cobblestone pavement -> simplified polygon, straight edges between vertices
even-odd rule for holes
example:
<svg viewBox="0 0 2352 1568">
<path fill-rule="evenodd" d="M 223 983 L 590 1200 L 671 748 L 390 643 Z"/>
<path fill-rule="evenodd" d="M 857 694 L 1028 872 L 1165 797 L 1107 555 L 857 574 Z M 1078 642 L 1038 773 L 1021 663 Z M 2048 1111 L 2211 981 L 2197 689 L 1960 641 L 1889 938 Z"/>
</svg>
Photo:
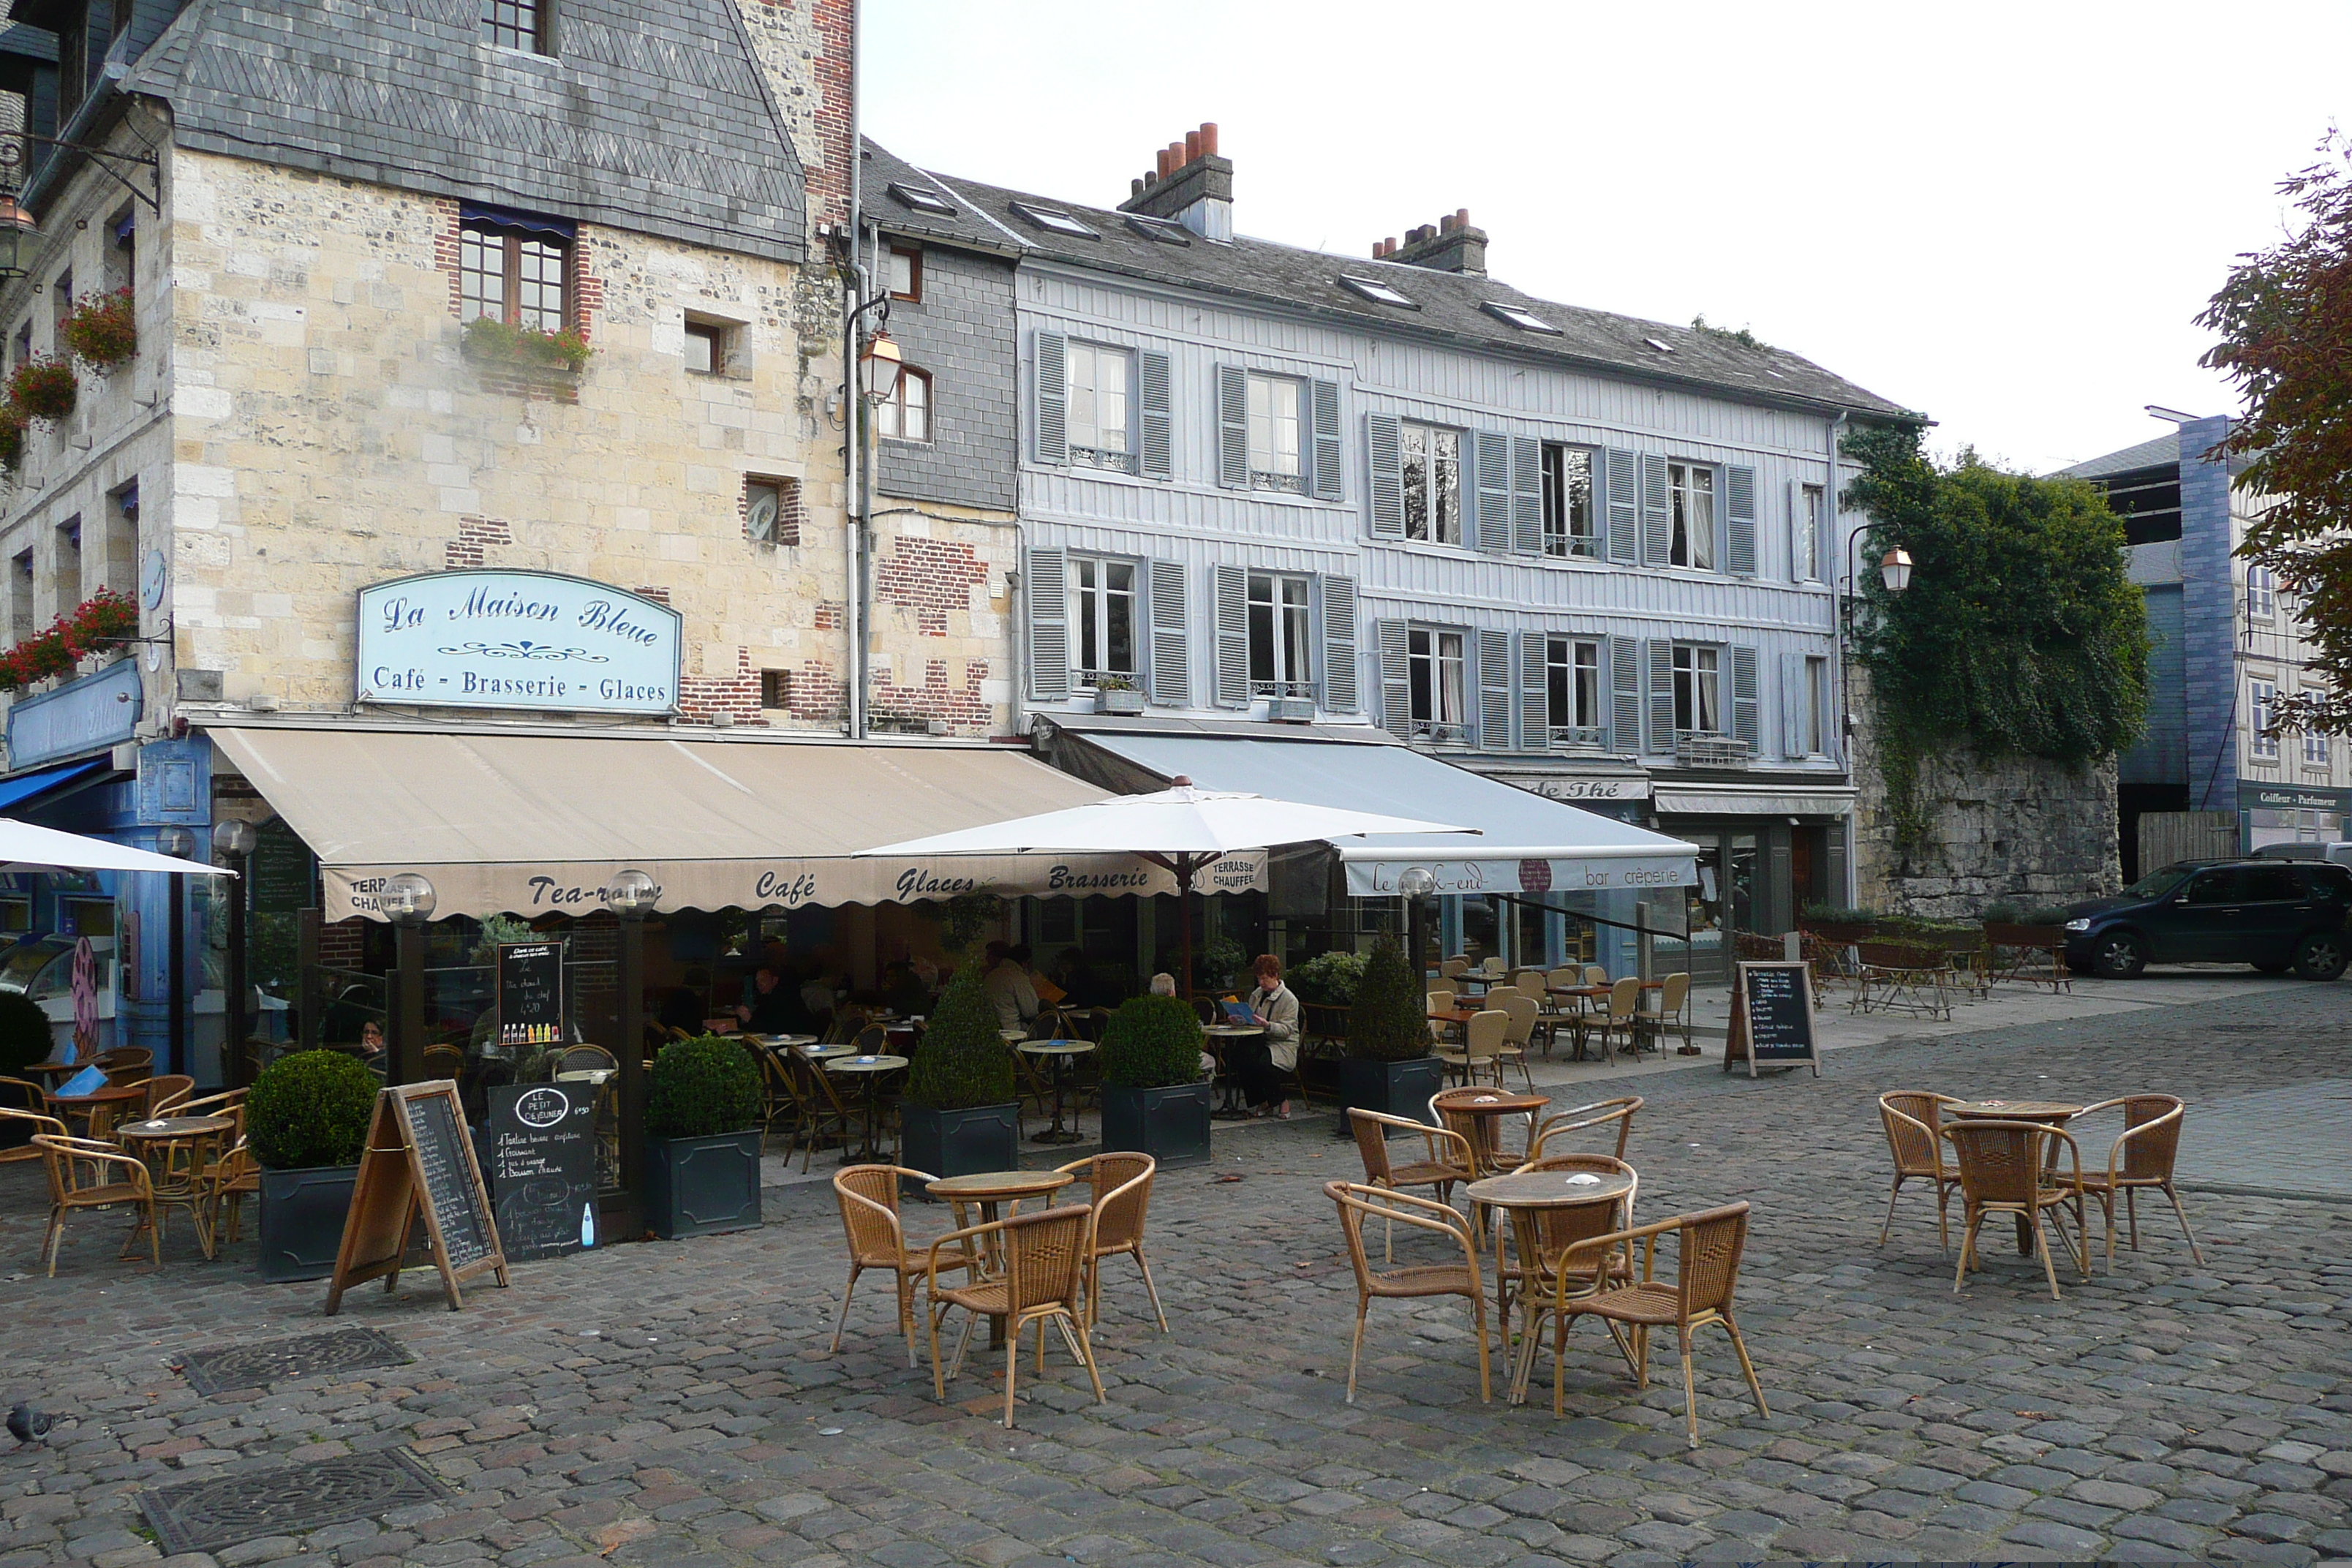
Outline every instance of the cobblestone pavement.
<svg viewBox="0 0 2352 1568">
<path fill-rule="evenodd" d="M 261 1287 L 244 1256 L 206 1266 L 179 1235 L 161 1272 L 114 1261 L 117 1223 L 78 1219 L 57 1280 L 33 1274 L 40 1215 L 24 1166 L 0 1173 L 1 1394 L 75 1414 L 47 1447 L 0 1452 L 0 1565 L 153 1559 L 133 1498 L 142 1487 L 400 1445 L 415 1450 L 454 1494 L 384 1518 L 226 1549 L 220 1563 L 1524 1563 L 1780 1557 L 2197 1559 L 2295 1563 L 2352 1555 L 2352 1208 L 2294 1200 L 2191 1194 L 2208 1265 L 2197 1268 L 2160 1212 L 2136 1254 L 2053 1303 L 2035 1267 L 1997 1236 L 1983 1273 L 1956 1297 L 1926 1196 L 1906 1194 L 1892 1243 L 1876 1249 L 1887 1160 L 1871 1100 L 1883 1087 L 2090 1099 L 2140 1087 L 2179 1090 L 2193 1102 L 2352 1077 L 2352 988 L 2317 985 L 2169 1010 L 1838 1052 L 1822 1078 L 1728 1079 L 1714 1067 L 1648 1076 L 1629 1154 L 1643 1173 L 1643 1218 L 1745 1196 L 1757 1205 L 1740 1312 L 1774 1414 L 1759 1417 L 1719 1336 L 1700 1342 L 1701 1449 L 1686 1451 L 1671 1346 L 1642 1395 L 1589 1324 L 1571 1343 L 1569 1415 L 1477 1401 L 1474 1351 L 1459 1304 L 1376 1306 L 1359 1404 L 1341 1400 L 1353 1289 L 1319 1181 L 1357 1170 L 1325 1122 L 1224 1134 L 1213 1166 L 1162 1173 L 1150 1237 L 1174 1332 L 1158 1335 L 1128 1274 L 1113 1273 L 1098 1342 L 1110 1402 L 1097 1407 L 1058 1351 L 1009 1435 L 990 1420 L 992 1381 L 969 1369 L 943 1409 L 890 1331 L 886 1293 L 862 1296 L 843 1355 L 824 1354 L 842 1274 L 839 1229 L 824 1188 L 780 1191 L 763 1230 L 517 1267 L 513 1289 L 481 1289 L 454 1315 L 414 1276 L 397 1298 L 355 1291 L 341 1321 L 386 1330 L 415 1355 L 414 1365 L 202 1398 L 168 1364 L 176 1352 L 317 1331 L 322 1286 Z"/>
</svg>

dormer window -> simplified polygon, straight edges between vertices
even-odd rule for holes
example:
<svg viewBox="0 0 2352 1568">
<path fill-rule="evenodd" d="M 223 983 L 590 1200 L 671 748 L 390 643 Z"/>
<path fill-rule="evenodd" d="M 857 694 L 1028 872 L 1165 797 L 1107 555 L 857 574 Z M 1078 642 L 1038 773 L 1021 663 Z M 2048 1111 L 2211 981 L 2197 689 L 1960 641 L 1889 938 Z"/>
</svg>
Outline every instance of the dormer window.
<svg viewBox="0 0 2352 1568">
<path fill-rule="evenodd" d="M 1405 309 L 1419 310 L 1418 303 L 1398 289 L 1376 279 L 1355 275 L 1342 274 L 1339 280 L 1341 284 L 1366 300 L 1381 304 Z"/>
<path fill-rule="evenodd" d="M 1561 335 L 1559 329 L 1521 307 L 1497 301 L 1486 301 L 1482 306 L 1483 310 L 1499 321 L 1521 330 L 1550 335 Z"/>
<path fill-rule="evenodd" d="M 1646 345 L 1662 353 L 1673 353 L 1676 352 L 1673 345 L 1656 337 L 1647 337 L 1643 341 Z"/>
<path fill-rule="evenodd" d="M 1125 222 L 1131 230 L 1157 243 L 1177 247 L 1190 247 L 1192 234 L 1181 224 L 1170 220 L 1130 214 L 1126 216 Z"/>
<path fill-rule="evenodd" d="M 1096 230 L 1066 213 L 1032 204 L 1016 201 L 1011 204 L 1013 211 L 1034 225 L 1049 232 L 1071 237 L 1100 238 Z"/>
<path fill-rule="evenodd" d="M 931 191 L 900 183 L 892 183 L 887 186 L 887 194 L 899 203 L 914 210 L 942 216 L 953 216 L 957 209 L 942 196 Z"/>
</svg>

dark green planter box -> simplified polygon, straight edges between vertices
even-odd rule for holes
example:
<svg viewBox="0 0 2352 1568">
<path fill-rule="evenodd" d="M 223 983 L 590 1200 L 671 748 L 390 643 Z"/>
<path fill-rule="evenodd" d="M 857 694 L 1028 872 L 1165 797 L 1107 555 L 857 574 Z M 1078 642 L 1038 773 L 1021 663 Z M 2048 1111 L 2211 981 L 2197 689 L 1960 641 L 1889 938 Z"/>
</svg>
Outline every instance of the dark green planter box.
<svg viewBox="0 0 2352 1568">
<path fill-rule="evenodd" d="M 1434 1056 L 1391 1062 L 1343 1058 L 1338 1063 L 1340 1092 L 1344 1107 L 1369 1110 L 1431 1123 L 1427 1100 L 1444 1087 L 1444 1064 Z"/>
<path fill-rule="evenodd" d="M 357 1166 L 261 1171 L 258 1223 L 259 1273 L 267 1282 L 310 1281 L 331 1276 L 337 1260 L 358 1173 Z"/>
<path fill-rule="evenodd" d="M 645 1147 L 646 1221 L 659 1237 L 667 1239 L 756 1227 L 761 1224 L 760 1153 L 762 1135 L 758 1128 L 742 1131 L 698 1138 L 648 1139 Z"/>
<path fill-rule="evenodd" d="M 942 1110 L 903 1100 L 899 1108 L 902 1134 L 901 1164 L 941 1178 L 1019 1169 L 1018 1102 Z"/>
<path fill-rule="evenodd" d="M 1209 1160 L 1213 1089 L 1208 1082 L 1146 1089 L 1107 1086 L 1102 1089 L 1102 1148 L 1105 1152 L 1130 1151 L 1149 1154 L 1163 1166 L 1194 1164 Z"/>
</svg>

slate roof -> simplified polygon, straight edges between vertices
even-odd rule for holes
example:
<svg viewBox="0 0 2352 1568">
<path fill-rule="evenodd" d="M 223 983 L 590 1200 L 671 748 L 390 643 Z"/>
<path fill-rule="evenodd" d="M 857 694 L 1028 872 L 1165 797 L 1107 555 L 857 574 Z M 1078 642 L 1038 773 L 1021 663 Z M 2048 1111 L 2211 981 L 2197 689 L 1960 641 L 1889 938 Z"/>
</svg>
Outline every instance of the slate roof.
<svg viewBox="0 0 2352 1568">
<path fill-rule="evenodd" d="M 478 0 L 194 0 L 120 83 L 123 90 L 169 101 L 180 145 L 437 195 L 461 196 L 772 259 L 802 260 L 807 248 L 803 174 L 732 0 L 566 0 L 560 12 L 561 54 L 549 58 L 482 42 Z"/>
<path fill-rule="evenodd" d="M 2177 467 L 2179 461 L 2179 435 L 2176 428 L 2149 440 L 2058 470 L 2058 476 L 2098 480 L 2149 468 Z M 2229 469 L 2232 476 L 2244 471 L 2252 459 L 2245 454 L 2231 454 Z"/>
<path fill-rule="evenodd" d="M 1001 249 L 1016 241 L 1023 255 L 1291 308 L 1391 334 L 1437 338 L 1477 349 L 1740 395 L 1758 401 L 1813 406 L 1877 416 L 1901 416 L 1909 411 L 1797 355 L 1774 348 L 1750 348 L 1727 336 L 1532 298 L 1497 280 L 1239 237 L 1223 246 L 1193 236 L 1185 247 L 1163 244 L 1137 232 L 1120 213 L 933 173 L 927 177 L 869 142 L 862 204 L 870 220 L 893 232 Z M 950 191 L 959 211 L 951 219 L 922 212 L 888 195 L 887 183 L 908 175 Z M 1039 226 L 1014 210 L 1016 201 L 1066 213 L 1097 232 L 1099 239 L 1066 237 Z M 1342 273 L 1375 279 L 1410 297 L 1417 310 L 1372 303 L 1340 282 Z M 1490 302 L 1519 307 L 1560 330 L 1556 337 L 1507 325 L 1481 308 Z M 1669 344 L 1670 353 L 1649 345 L 1649 338 Z"/>
</svg>

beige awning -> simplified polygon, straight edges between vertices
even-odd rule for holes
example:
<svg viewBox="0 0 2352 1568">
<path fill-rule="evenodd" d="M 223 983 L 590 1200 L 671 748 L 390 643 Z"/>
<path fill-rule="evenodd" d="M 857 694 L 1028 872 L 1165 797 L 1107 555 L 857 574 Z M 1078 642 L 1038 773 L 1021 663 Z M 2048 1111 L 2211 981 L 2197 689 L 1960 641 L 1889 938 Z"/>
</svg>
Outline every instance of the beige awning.
<svg viewBox="0 0 2352 1568">
<path fill-rule="evenodd" d="M 326 918 L 380 917 L 373 896 L 385 877 L 414 870 L 433 881 L 439 915 L 592 913 L 614 871 L 640 868 L 660 885 L 659 910 L 781 909 L 938 899 L 969 891 L 1078 895 L 1173 893 L 1169 874 L 1130 857 L 859 859 L 853 853 L 873 846 L 1090 803 L 1107 793 L 1013 750 L 954 744 L 742 742 L 247 727 L 210 731 L 213 741 L 320 859 Z M 1262 853 L 1223 867 L 1218 887 L 1264 887 Z"/>
<path fill-rule="evenodd" d="M 1851 788 L 1787 789 L 1679 788 L 1661 784 L 1654 791 L 1654 806 L 1660 814 L 1714 816 L 1844 816 L 1853 810 L 1856 793 Z"/>
</svg>

